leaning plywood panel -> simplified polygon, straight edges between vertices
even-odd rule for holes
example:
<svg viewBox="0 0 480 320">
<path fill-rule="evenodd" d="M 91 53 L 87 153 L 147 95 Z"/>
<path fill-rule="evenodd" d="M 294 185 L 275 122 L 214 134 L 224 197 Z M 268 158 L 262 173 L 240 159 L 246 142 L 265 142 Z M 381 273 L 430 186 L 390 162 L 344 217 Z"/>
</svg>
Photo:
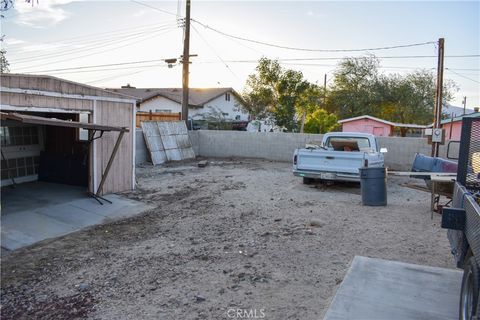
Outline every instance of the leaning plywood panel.
<svg viewBox="0 0 480 320">
<path fill-rule="evenodd" d="M 165 153 L 163 143 L 161 137 L 161 133 L 157 122 L 153 121 L 145 121 L 141 122 L 141 126 L 147 147 L 150 153 L 152 162 L 154 165 L 161 164 L 167 161 L 167 157 Z"/>
<path fill-rule="evenodd" d="M 148 148 L 154 165 L 163 163 L 167 161 L 179 161 L 179 160 L 195 158 L 195 155 L 188 137 L 188 132 L 184 121 L 143 121 L 141 124 L 147 147 Z"/>
<path fill-rule="evenodd" d="M 166 151 L 167 159 L 174 161 L 186 159 L 190 159 L 195 157 L 188 135 L 188 132 L 184 121 L 171 121 L 167 122 L 158 122 L 159 129 L 161 136 L 162 141 Z"/>
</svg>

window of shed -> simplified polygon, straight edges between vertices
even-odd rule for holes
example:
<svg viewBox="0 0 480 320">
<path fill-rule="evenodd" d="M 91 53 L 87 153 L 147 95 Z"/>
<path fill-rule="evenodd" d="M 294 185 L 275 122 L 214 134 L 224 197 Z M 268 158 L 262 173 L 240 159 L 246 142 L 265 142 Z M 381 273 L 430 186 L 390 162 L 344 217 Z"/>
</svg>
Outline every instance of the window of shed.
<svg viewBox="0 0 480 320">
<path fill-rule="evenodd" d="M 89 137 L 89 133 L 87 129 L 79 128 L 78 131 L 78 140 L 81 141 L 88 141 Z M 89 115 L 84 113 L 80 113 L 82 114 L 79 114 L 79 122 L 85 123 L 89 123 Z"/>
<path fill-rule="evenodd" d="M 230 93 L 226 92 L 228 93 L 225 93 L 225 99 L 226 101 L 230 101 Z"/>
</svg>

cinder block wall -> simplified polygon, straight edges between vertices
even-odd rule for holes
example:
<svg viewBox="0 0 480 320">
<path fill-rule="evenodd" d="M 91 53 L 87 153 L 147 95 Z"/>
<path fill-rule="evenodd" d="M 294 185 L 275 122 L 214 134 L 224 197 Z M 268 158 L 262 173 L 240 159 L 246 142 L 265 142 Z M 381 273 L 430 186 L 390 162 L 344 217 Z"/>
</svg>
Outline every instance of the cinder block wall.
<svg viewBox="0 0 480 320">
<path fill-rule="evenodd" d="M 189 135 L 195 151 L 197 155 L 207 157 L 237 157 L 258 158 L 288 162 L 292 161 L 294 149 L 304 147 L 306 143 L 313 142 L 321 142 L 323 135 L 316 134 L 284 133 L 256 133 L 232 131 L 197 130 L 199 131 L 191 131 Z M 422 153 L 430 156 L 431 146 L 427 144 L 427 138 L 421 138 L 381 137 L 379 140 L 380 146 L 388 148 L 388 153 L 384 155 L 386 164 L 390 169 L 397 170 L 410 170 L 416 153 Z M 446 145 L 440 147 L 440 157 L 446 157 Z"/>
<path fill-rule="evenodd" d="M 206 157 L 233 157 L 258 158 L 278 161 L 291 162 L 294 149 L 304 147 L 306 143 L 316 142 L 320 143 L 324 135 L 312 134 L 288 133 L 256 133 L 233 131 L 197 130 L 199 131 L 189 131 L 189 137 L 196 155 Z M 381 147 L 385 147 L 389 150 L 385 155 L 385 163 L 390 169 L 408 171 L 410 170 L 416 153 L 422 153 L 430 156 L 431 146 L 427 144 L 427 138 L 421 138 L 379 137 L 379 142 Z M 139 165 L 150 161 L 143 135 L 142 130 L 136 130 L 136 164 Z M 440 157 L 446 157 L 446 145 L 440 147 Z"/>
</svg>

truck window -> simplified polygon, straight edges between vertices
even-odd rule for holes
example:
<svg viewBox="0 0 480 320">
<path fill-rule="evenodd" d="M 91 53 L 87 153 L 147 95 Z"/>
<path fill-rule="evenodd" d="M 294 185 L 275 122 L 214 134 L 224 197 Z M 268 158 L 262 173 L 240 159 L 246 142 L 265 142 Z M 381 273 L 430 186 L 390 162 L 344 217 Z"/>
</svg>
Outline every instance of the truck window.
<svg viewBox="0 0 480 320">
<path fill-rule="evenodd" d="M 369 139 L 364 137 L 329 137 L 326 143 L 328 149 L 332 149 L 336 151 L 370 151 L 372 148 Z"/>
</svg>

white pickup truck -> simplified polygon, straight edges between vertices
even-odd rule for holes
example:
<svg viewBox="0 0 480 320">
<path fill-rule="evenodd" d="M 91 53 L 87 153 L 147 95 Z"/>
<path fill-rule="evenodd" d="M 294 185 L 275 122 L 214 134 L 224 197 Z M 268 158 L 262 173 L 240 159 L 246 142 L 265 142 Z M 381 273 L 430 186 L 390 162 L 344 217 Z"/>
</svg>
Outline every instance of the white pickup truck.
<svg viewBox="0 0 480 320">
<path fill-rule="evenodd" d="M 293 175 L 302 177 L 305 184 L 311 183 L 316 179 L 334 181 L 332 180 L 347 181 L 360 181 L 359 170 L 360 167 L 384 167 L 384 153 L 388 151 L 384 148 L 380 148 L 377 140 L 374 135 L 362 133 L 336 132 L 332 132 L 324 135 L 320 146 L 314 145 L 307 145 L 306 148 L 295 150 L 293 158 Z"/>
</svg>

